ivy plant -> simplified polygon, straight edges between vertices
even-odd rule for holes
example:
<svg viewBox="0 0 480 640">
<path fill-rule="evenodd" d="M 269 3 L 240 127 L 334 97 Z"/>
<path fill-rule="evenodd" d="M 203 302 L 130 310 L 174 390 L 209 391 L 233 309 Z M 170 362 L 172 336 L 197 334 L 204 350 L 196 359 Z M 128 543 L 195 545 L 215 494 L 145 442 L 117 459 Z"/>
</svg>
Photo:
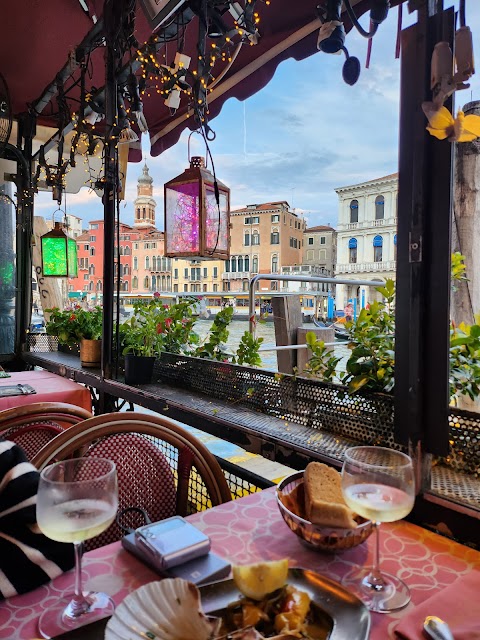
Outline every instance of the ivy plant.
<svg viewBox="0 0 480 640">
<path fill-rule="evenodd" d="M 335 378 L 337 366 L 341 359 L 335 356 L 331 349 L 326 346 L 324 341 L 317 339 L 316 335 L 312 331 L 306 333 L 306 342 L 312 354 L 304 369 L 304 374 L 310 377 L 315 377 L 331 383 Z"/>
<path fill-rule="evenodd" d="M 229 333 L 228 327 L 233 317 L 234 309 L 229 306 L 221 310 L 215 317 L 207 338 L 205 342 L 196 348 L 192 355 L 196 357 L 220 361 L 224 361 L 228 360 L 230 356 L 225 349 L 225 345 L 228 341 Z"/>
<path fill-rule="evenodd" d="M 384 298 L 383 302 L 376 301 L 363 308 L 355 322 L 350 322 L 346 325 L 350 334 L 350 341 L 349 346 L 351 353 L 346 365 L 346 372 L 341 381 L 348 386 L 349 390 L 352 394 L 362 388 L 366 390 L 392 392 L 394 385 L 395 347 L 395 319 L 394 315 L 395 285 L 392 279 L 388 279 L 384 286 L 375 288 Z"/>
<path fill-rule="evenodd" d="M 233 359 L 233 362 L 241 365 L 246 364 L 252 366 L 260 367 L 263 363 L 259 354 L 259 348 L 264 339 L 254 337 L 249 331 L 245 331 L 242 336 L 238 349 L 237 347 L 236 355 Z"/>
</svg>

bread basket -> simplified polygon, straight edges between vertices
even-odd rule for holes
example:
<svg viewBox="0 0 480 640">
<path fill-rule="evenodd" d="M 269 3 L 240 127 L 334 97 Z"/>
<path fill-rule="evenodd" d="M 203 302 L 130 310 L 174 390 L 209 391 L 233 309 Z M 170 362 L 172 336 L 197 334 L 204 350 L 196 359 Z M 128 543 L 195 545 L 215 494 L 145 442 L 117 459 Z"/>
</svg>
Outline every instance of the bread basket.
<svg viewBox="0 0 480 640">
<path fill-rule="evenodd" d="M 333 528 L 320 526 L 313 524 L 297 513 L 291 508 L 295 504 L 289 496 L 296 487 L 303 483 L 303 471 L 299 471 L 285 478 L 277 487 L 277 504 L 285 522 L 292 531 L 311 549 L 329 552 L 337 552 L 352 548 L 364 542 L 373 532 L 374 526 L 371 521 L 360 519 L 358 526 L 354 529 Z"/>
</svg>

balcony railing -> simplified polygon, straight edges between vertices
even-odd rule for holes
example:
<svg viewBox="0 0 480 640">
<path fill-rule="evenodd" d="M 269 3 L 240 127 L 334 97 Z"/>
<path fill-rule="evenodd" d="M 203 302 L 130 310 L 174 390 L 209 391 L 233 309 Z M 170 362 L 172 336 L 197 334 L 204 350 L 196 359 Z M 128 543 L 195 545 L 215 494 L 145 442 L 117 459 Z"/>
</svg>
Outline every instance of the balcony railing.
<svg viewBox="0 0 480 640">
<path fill-rule="evenodd" d="M 386 261 L 384 262 L 375 262 L 359 263 L 339 264 L 336 265 L 336 273 L 359 273 L 374 272 L 395 271 L 396 267 L 396 261 Z"/>
<path fill-rule="evenodd" d="M 343 231 L 358 230 L 378 227 L 385 226 L 397 226 L 397 217 L 392 217 L 383 219 L 375 220 L 366 220 L 354 223 L 339 223 L 337 229 L 339 232 Z"/>
<path fill-rule="evenodd" d="M 225 280 L 249 279 L 251 276 L 251 272 L 240 271 L 238 272 L 223 272 L 222 275 L 222 279 Z"/>
</svg>

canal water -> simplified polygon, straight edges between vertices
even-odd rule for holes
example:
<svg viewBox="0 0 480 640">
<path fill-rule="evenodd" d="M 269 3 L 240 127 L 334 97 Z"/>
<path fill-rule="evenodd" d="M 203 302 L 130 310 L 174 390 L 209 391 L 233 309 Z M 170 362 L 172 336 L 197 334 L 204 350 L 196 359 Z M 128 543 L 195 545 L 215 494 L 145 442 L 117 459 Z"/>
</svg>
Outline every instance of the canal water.
<svg viewBox="0 0 480 640">
<path fill-rule="evenodd" d="M 247 320 L 233 320 L 229 326 L 229 338 L 227 343 L 228 351 L 233 353 L 237 350 L 242 336 L 249 328 L 249 324 Z M 263 322 L 257 324 L 256 336 L 263 339 L 262 348 L 269 346 L 275 346 L 275 331 L 273 322 Z M 262 361 L 262 367 L 269 370 L 278 371 L 276 351 L 262 351 L 260 354 Z M 195 330 L 202 340 L 206 338 L 214 319 L 198 319 L 195 325 Z M 334 348 L 335 356 L 343 358 L 339 365 L 339 370 L 344 370 L 343 362 L 347 359 L 350 352 L 345 342 L 340 341 L 336 342 Z M 313 328 L 312 323 L 302 325 L 306 328 Z"/>
</svg>

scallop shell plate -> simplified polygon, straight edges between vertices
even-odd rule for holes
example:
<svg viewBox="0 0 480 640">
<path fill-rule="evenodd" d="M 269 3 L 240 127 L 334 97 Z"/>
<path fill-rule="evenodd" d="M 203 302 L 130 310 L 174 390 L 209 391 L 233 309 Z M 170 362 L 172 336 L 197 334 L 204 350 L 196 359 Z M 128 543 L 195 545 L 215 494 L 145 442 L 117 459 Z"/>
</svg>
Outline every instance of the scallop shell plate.
<svg viewBox="0 0 480 640">
<path fill-rule="evenodd" d="M 124 600 L 116 609 L 114 614 L 107 624 L 105 635 L 105 640 L 208 640 L 211 636 L 213 631 L 212 624 L 202 611 L 201 606 L 200 594 L 196 586 L 189 582 L 180 578 L 168 579 L 150 583 L 139 588 L 127 596 Z"/>
</svg>

